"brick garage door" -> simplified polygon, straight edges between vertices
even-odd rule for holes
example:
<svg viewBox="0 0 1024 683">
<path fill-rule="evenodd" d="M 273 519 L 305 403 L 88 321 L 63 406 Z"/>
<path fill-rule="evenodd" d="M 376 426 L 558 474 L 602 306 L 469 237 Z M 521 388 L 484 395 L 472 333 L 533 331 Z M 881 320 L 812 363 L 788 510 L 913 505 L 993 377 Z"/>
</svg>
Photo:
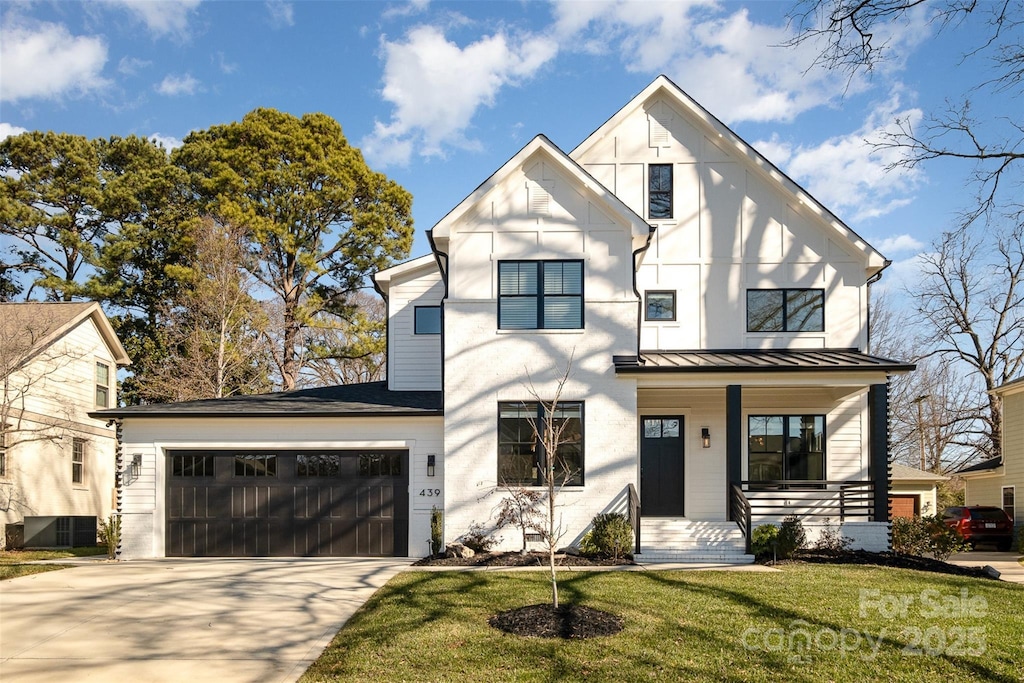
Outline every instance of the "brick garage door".
<svg viewBox="0 0 1024 683">
<path fill-rule="evenodd" d="M 408 452 L 395 450 L 297 451 L 221 451 L 179 450 L 167 453 L 166 556 L 408 556 Z"/>
<path fill-rule="evenodd" d="M 919 506 L 919 497 L 916 495 L 892 495 L 890 498 L 890 509 L 892 518 L 912 518 L 918 514 Z"/>
</svg>

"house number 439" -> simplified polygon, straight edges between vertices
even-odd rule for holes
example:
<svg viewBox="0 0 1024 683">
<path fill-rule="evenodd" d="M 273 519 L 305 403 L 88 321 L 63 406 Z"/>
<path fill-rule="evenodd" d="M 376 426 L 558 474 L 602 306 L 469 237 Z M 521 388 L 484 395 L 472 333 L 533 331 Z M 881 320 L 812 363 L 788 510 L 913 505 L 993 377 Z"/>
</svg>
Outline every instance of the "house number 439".
<svg viewBox="0 0 1024 683">
<path fill-rule="evenodd" d="M 420 489 L 419 496 L 426 497 L 440 497 L 441 493 L 441 489 L 437 488 L 428 488 L 424 489 Z"/>
</svg>

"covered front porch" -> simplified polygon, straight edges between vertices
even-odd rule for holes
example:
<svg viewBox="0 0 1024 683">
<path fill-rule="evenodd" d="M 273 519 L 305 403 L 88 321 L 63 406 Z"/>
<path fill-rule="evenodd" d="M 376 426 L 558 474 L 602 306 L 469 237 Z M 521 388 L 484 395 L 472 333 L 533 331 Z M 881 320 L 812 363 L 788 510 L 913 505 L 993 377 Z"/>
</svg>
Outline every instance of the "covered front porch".
<svg viewBox="0 0 1024 683">
<path fill-rule="evenodd" d="M 751 529 L 761 523 L 776 523 L 791 513 L 801 517 L 812 543 L 825 519 L 853 541 L 853 546 L 873 550 L 888 549 L 888 479 L 887 380 L 891 374 L 909 371 L 911 366 L 850 351 L 804 350 L 750 350 L 714 352 L 641 353 L 637 358 L 616 358 L 616 373 L 636 380 L 640 437 L 637 495 L 632 515 L 640 556 L 680 560 L 688 553 L 710 559 L 715 547 L 724 554 L 749 553 Z"/>
</svg>

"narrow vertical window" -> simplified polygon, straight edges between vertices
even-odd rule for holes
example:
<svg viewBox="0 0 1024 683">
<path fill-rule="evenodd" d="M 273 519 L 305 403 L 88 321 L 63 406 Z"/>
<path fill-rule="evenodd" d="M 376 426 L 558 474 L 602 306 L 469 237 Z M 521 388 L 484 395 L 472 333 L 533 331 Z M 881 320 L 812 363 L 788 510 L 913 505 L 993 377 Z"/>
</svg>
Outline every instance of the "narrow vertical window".
<svg viewBox="0 0 1024 683">
<path fill-rule="evenodd" d="M 673 169 L 671 164 L 650 164 L 649 169 L 649 186 L 648 190 L 649 208 L 649 219 L 669 219 L 673 217 Z"/>
<path fill-rule="evenodd" d="M 96 380 L 95 401 L 96 407 L 103 408 L 110 407 L 110 374 L 108 365 L 101 362 L 96 362 Z"/>
<path fill-rule="evenodd" d="M 84 472 L 86 443 L 85 439 L 74 437 L 72 443 L 72 483 L 81 485 L 84 481 Z"/>
<path fill-rule="evenodd" d="M 7 424 L 2 424 L 0 427 L 0 477 L 6 477 L 8 465 L 7 460 L 8 433 L 11 427 Z"/>
</svg>

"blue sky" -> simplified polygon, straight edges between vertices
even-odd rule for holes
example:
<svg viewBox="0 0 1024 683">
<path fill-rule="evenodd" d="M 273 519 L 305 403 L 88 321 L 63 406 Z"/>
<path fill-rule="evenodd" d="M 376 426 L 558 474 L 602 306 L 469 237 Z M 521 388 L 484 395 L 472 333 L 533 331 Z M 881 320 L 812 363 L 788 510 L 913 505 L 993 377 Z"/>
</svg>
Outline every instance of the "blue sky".
<svg viewBox="0 0 1024 683">
<path fill-rule="evenodd" d="M 975 22 L 940 32 L 923 9 L 885 36 L 892 58 L 879 70 L 850 79 L 812 67 L 816 46 L 780 47 L 792 34 L 785 17 L 793 2 L 588 2 L 579 0 L 503 2 L 235 2 L 107 0 L 88 2 L 4 2 L 0 45 L 0 137 L 26 130 L 55 130 L 93 137 L 134 134 L 154 137 L 172 148 L 191 131 L 238 119 L 255 107 L 271 107 L 297 114 L 321 110 L 337 119 L 374 168 L 384 171 L 413 193 L 417 233 L 414 256 L 429 251 L 423 233 L 538 132 L 568 152 L 659 74 L 666 74 L 897 263 L 887 277 L 892 284 L 911 277 L 914 257 L 955 220 L 955 212 L 970 203 L 969 168 L 953 164 L 930 165 L 912 172 L 884 172 L 893 157 L 874 154 L 866 144 L 898 116 L 918 124 L 926 114 L 963 97 L 980 79 L 979 60 L 961 58 L 980 41 Z M 995 118 L 1004 102 L 978 97 L 975 114 Z"/>
</svg>

